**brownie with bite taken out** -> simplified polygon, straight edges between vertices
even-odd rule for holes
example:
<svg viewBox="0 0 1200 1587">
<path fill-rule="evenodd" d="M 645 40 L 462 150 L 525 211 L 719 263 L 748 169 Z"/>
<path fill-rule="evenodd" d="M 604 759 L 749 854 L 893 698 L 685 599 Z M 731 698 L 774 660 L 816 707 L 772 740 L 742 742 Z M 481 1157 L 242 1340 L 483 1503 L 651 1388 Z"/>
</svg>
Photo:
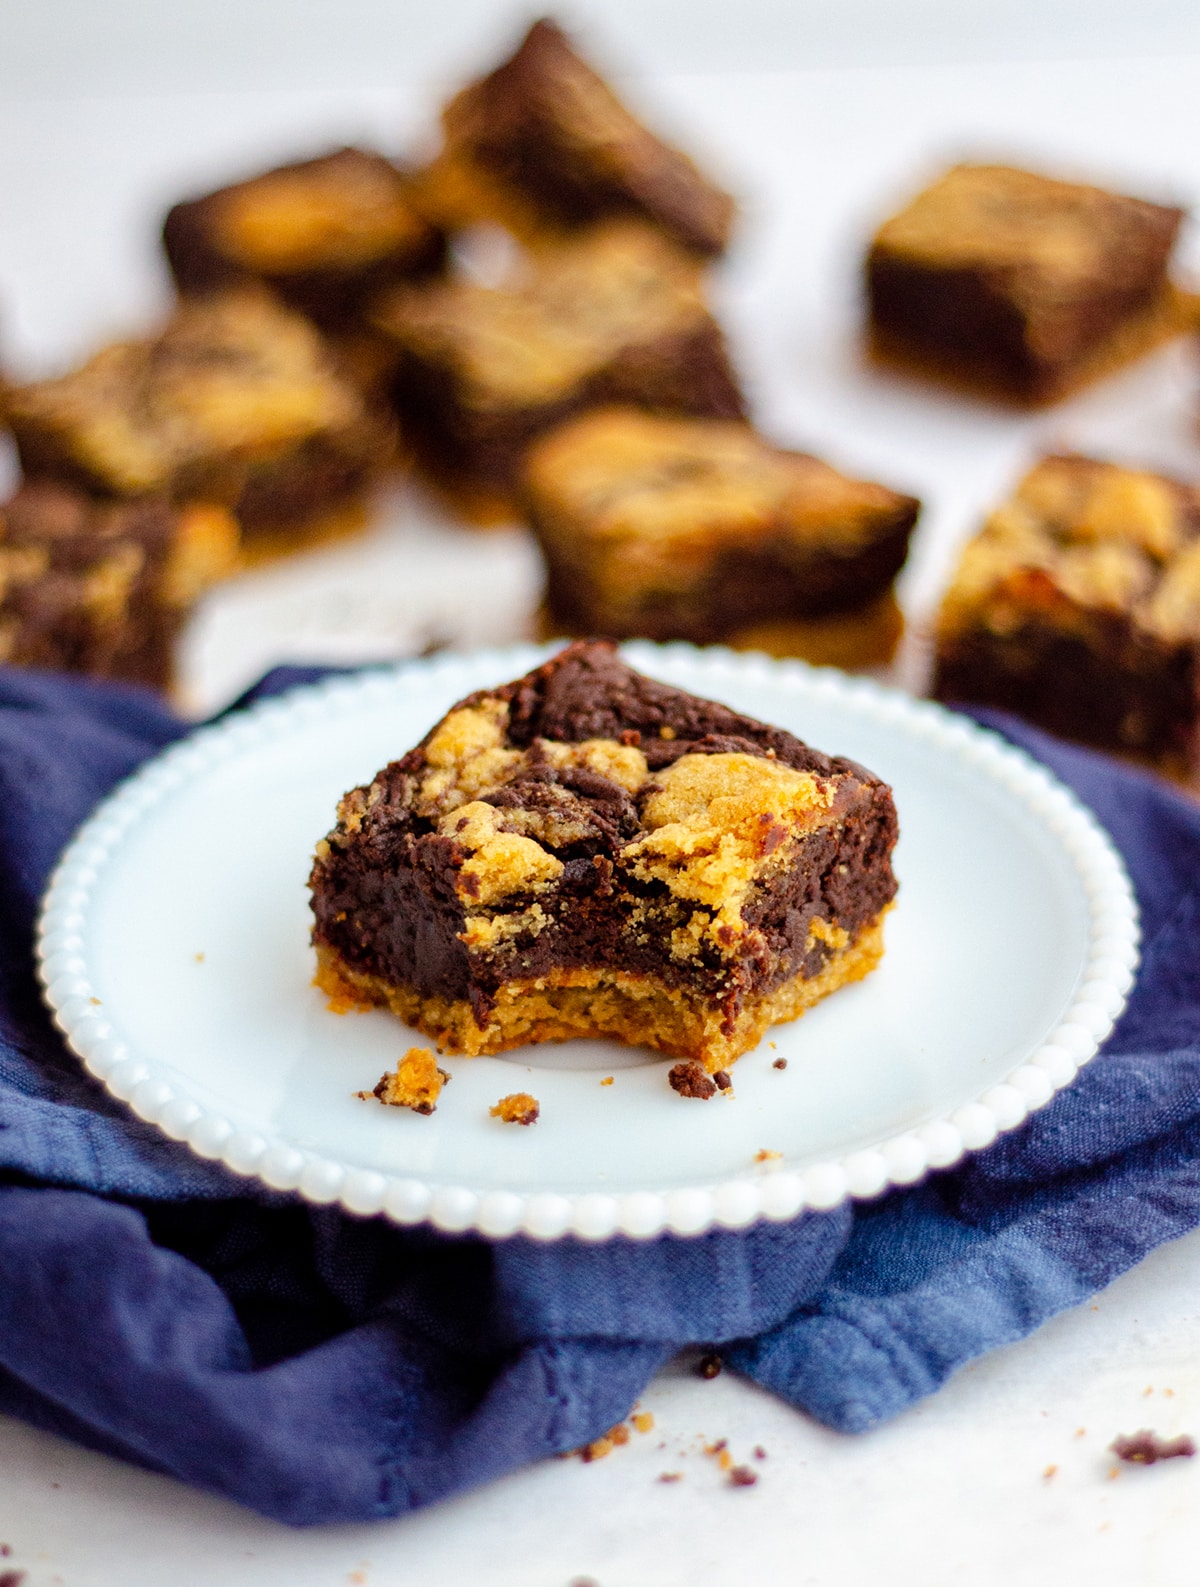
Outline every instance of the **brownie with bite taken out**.
<svg viewBox="0 0 1200 1587">
<path fill-rule="evenodd" d="M 318 848 L 310 879 L 319 985 L 337 1005 L 384 1006 L 449 1050 L 475 1054 L 584 1035 L 604 1035 L 696 1062 L 715 1075 L 757 1042 L 772 1022 L 794 1019 L 814 1002 L 874 969 L 883 951 L 883 918 L 897 890 L 890 858 L 898 830 L 891 792 L 881 780 L 851 761 L 827 757 L 784 731 L 633 671 L 606 642 L 572 644 L 524 677 L 463 699 L 413 749 L 340 801 L 337 824 Z"/>
</svg>

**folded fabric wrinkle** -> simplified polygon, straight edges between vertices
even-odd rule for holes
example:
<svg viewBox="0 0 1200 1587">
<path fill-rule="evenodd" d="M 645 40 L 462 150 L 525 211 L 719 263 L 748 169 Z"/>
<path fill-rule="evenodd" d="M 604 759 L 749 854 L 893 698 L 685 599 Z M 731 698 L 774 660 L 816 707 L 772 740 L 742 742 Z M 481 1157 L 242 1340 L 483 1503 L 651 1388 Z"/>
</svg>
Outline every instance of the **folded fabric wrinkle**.
<svg viewBox="0 0 1200 1587">
<path fill-rule="evenodd" d="M 659 1367 L 684 1346 L 720 1346 L 724 1362 L 835 1429 L 860 1432 L 902 1411 L 977 1354 L 1026 1335 L 1051 1315 L 1085 1299 L 1156 1246 L 1200 1224 L 1200 809 L 1156 779 L 988 712 L 978 718 L 1039 757 L 1092 807 L 1126 856 L 1143 912 L 1145 959 L 1136 991 L 1106 1048 L 1052 1104 L 985 1152 L 879 1201 L 703 1237 L 587 1243 L 449 1237 L 306 1206 L 193 1156 L 112 1100 L 64 1048 L 37 993 L 31 941 L 39 897 L 61 848 L 95 803 L 142 761 L 189 730 L 153 699 L 133 689 L 0 668 L 0 1410 L 300 1526 L 395 1516 L 592 1440 L 623 1417 Z M 314 668 L 272 672 L 235 709 L 324 674 Z"/>
</svg>

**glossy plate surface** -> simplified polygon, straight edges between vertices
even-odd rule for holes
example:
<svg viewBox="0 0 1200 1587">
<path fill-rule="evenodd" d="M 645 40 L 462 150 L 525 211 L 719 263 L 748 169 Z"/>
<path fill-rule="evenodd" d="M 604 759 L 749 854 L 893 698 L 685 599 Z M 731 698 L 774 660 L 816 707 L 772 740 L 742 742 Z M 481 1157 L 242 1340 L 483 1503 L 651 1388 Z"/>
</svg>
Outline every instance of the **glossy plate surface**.
<svg viewBox="0 0 1200 1587">
<path fill-rule="evenodd" d="M 313 1200 L 452 1230 L 593 1238 L 685 1233 L 792 1215 L 909 1182 L 986 1144 L 1048 1101 L 1096 1051 L 1125 1003 L 1137 965 L 1137 909 L 1120 859 L 1092 816 L 1038 764 L 969 722 L 868 681 L 753 656 L 637 643 L 623 652 L 641 670 L 789 729 L 826 751 L 857 758 L 892 783 L 900 816 L 899 899 L 888 920 L 885 962 L 864 982 L 839 992 L 737 1062 L 733 1095 L 700 1104 L 672 1093 L 662 1058 L 601 1040 L 541 1045 L 494 1058 L 446 1059 L 453 1080 L 430 1118 L 357 1100 L 417 1037 L 383 1012 L 335 1016 L 313 986 L 306 880 L 314 844 L 331 827 L 338 797 L 408 749 L 457 698 L 524 672 L 548 652 L 530 647 L 435 659 L 304 688 L 206 729 L 145 767 L 97 809 L 66 851 L 45 898 L 39 948 L 46 995 L 73 1049 L 117 1097 L 195 1151 Z M 535 1093 L 542 1117 L 531 1129 L 500 1124 L 487 1110 L 505 1092 Z"/>
</svg>

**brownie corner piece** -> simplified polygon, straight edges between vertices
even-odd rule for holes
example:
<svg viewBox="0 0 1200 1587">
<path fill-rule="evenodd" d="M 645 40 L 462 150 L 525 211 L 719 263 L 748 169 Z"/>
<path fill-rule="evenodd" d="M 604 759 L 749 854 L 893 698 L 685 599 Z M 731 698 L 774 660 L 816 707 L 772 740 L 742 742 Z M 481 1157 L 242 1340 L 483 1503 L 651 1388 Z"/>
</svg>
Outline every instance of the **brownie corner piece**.
<svg viewBox="0 0 1200 1587">
<path fill-rule="evenodd" d="M 951 168 L 880 226 L 868 250 L 866 276 L 871 343 L 879 357 L 1015 402 L 1033 405 L 1052 402 L 1187 328 L 1185 297 L 1169 278 L 1170 258 L 1184 214 L 1183 210 L 1003 165 L 965 164 Z"/>
<path fill-rule="evenodd" d="M 443 111 L 444 149 L 423 180 L 435 208 L 441 205 L 460 223 L 474 219 L 498 221 L 520 236 L 536 236 L 548 230 L 571 230 L 612 216 L 637 215 L 660 228 L 682 247 L 701 255 L 716 255 L 726 248 L 737 209 L 733 198 L 702 173 L 688 155 L 664 142 L 635 118 L 552 19 L 535 21 L 514 54 L 492 72 L 461 90 Z"/>
<path fill-rule="evenodd" d="M 206 504 L 177 506 L 161 498 L 105 502 L 57 482 L 37 481 L 25 483 L 0 510 L 0 662 L 78 672 L 166 689 L 172 681 L 174 642 L 192 604 L 207 587 L 235 569 L 238 550 L 238 526 L 226 511 Z"/>
<path fill-rule="evenodd" d="M 383 155 L 350 146 L 316 158 L 281 166 L 172 207 L 163 224 L 163 246 L 175 281 L 182 293 L 204 293 L 256 282 L 271 288 L 290 304 L 333 333 L 358 327 L 368 302 L 388 286 L 437 271 L 445 258 L 445 236 L 421 214 L 413 199 L 411 179 Z"/>
<path fill-rule="evenodd" d="M 850 478 L 816 457 L 775 446 L 745 424 L 697 417 L 663 417 L 623 406 L 590 410 L 535 440 L 526 458 L 524 499 L 528 517 L 547 559 L 547 615 L 562 631 L 761 646 L 770 634 L 791 642 L 793 653 L 840 635 L 841 655 L 812 655 L 813 660 L 872 666 L 890 658 L 901 624 L 884 620 L 895 608 L 893 584 L 904 562 L 921 503 L 880 484 Z"/>
<path fill-rule="evenodd" d="M 1179 776 L 1194 772 L 1200 748 L 1200 490 L 1168 477 L 1082 456 L 1049 456 L 1041 459 L 965 547 L 938 617 L 934 692 L 941 699 L 987 705 L 1014 712 L 1061 736 L 1150 762 Z"/>
<path fill-rule="evenodd" d="M 769 1023 L 795 1018 L 820 998 L 875 968 L 882 952 L 882 918 L 897 889 L 890 859 L 898 828 L 890 789 L 860 766 L 820 754 L 786 732 L 635 672 L 604 642 L 572 644 L 526 676 L 460 701 L 412 750 L 341 800 L 336 827 L 319 846 L 310 879 L 319 985 L 333 997 L 386 1007 L 451 1051 L 494 1052 L 531 1042 L 600 1034 L 721 1069 L 759 1040 Z"/>
</svg>

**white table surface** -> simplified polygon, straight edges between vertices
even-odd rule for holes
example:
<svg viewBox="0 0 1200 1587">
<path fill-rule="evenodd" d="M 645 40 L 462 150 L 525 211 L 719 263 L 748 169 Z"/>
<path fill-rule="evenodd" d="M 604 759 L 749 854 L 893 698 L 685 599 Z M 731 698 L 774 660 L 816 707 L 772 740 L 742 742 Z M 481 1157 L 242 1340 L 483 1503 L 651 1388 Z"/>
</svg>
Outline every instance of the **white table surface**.
<svg viewBox="0 0 1200 1587">
<path fill-rule="evenodd" d="M 1200 1233 L 1164 1248 L 1087 1305 L 1054 1320 L 1028 1340 L 993 1353 L 962 1372 L 942 1392 L 872 1434 L 850 1438 L 828 1432 L 727 1374 L 707 1383 L 680 1369 L 661 1375 L 642 1399 L 657 1425 L 600 1461 L 555 1460 L 411 1517 L 388 1523 L 297 1532 L 11 1422 L 0 1421 L 0 1537 L 13 1547 L 11 1563 L 30 1572 L 26 1587 L 392 1587 L 566 1587 L 584 1576 L 604 1587 L 878 1587 L 1075 1587 L 1156 1587 L 1193 1581 L 1200 1538 L 1200 1460 L 1118 1467 L 1106 1448 L 1116 1435 L 1149 1426 L 1165 1435 L 1199 1428 L 1200 1405 L 1200 1238 Z M 754 1488 L 731 1488 L 701 1446 L 722 1437 L 762 1474 Z M 678 1469 L 683 1479 L 668 1487 L 657 1476 Z"/>
<path fill-rule="evenodd" d="M 658 1425 L 600 1463 L 553 1462 L 399 1523 L 301 1533 L 0 1419 L 0 1538 L 32 1587 L 367 1585 L 561 1587 L 586 1574 L 605 1587 L 716 1583 L 1161 1583 L 1189 1580 L 1200 1536 L 1200 1461 L 1115 1469 L 1105 1447 L 1122 1431 L 1200 1432 L 1200 1233 L 1158 1252 L 1095 1300 L 961 1373 L 940 1394 L 869 1436 L 838 1438 L 728 1375 L 704 1384 L 680 1368 L 662 1375 L 643 1400 Z M 1195 355 L 1180 344 L 1050 413 L 1024 417 L 949 398 L 866 370 L 857 356 L 857 263 L 867 229 L 926 172 L 959 155 L 1009 157 L 1196 204 L 1200 199 L 1200 12 L 1192 5 L 991 0 L 957 8 L 930 0 L 721 4 L 597 0 L 571 8 L 598 50 L 636 70 L 628 91 L 716 163 L 746 200 L 746 222 L 717 290 L 763 428 L 924 498 L 927 506 L 902 595 L 916 627 L 927 617 L 959 542 L 1036 449 L 1069 446 L 1200 476 Z M 0 352 L 23 375 L 59 368 L 112 333 L 144 324 L 169 298 L 153 239 L 165 203 L 257 165 L 358 137 L 404 151 L 428 134 L 437 95 L 513 30 L 511 8 L 488 0 L 450 0 L 442 5 L 213 0 L 203 8 L 84 0 L 0 1 Z M 440 517 L 414 490 L 390 493 L 367 540 L 303 557 L 215 591 L 191 625 L 182 665 L 192 708 L 213 709 L 274 660 L 409 654 L 430 642 L 493 643 L 526 636 L 538 593 L 538 565 L 519 529 L 477 535 Z M 759 1443 L 769 1451 L 756 1488 L 730 1489 L 699 1445 L 722 1436 L 741 1460 Z M 897 676 L 918 681 L 921 646 L 909 644 Z"/>
</svg>

